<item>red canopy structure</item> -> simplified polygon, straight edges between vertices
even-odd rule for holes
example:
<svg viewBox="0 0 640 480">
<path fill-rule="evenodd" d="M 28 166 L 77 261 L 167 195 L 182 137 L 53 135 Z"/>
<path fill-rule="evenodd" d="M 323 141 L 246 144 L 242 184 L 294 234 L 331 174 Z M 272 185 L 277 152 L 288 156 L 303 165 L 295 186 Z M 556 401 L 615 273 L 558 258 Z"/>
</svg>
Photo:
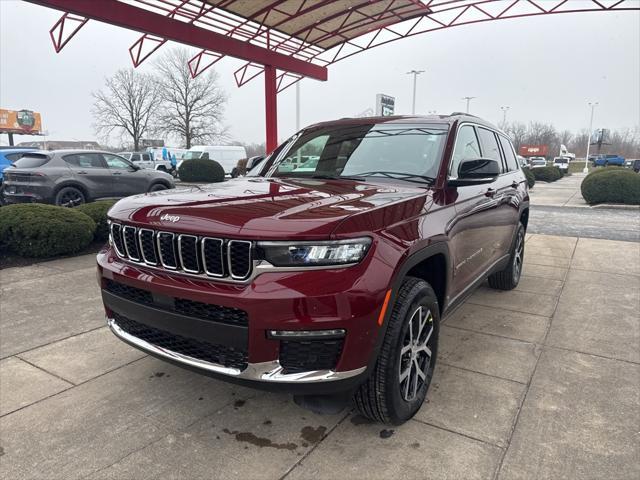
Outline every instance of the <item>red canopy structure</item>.
<svg viewBox="0 0 640 480">
<path fill-rule="evenodd" d="M 327 81 L 327 66 L 370 48 L 411 36 L 468 24 L 512 18 L 565 13 L 640 10 L 640 3 L 635 0 L 95 0 L 25 0 L 65 12 L 50 31 L 55 50 L 59 52 L 89 19 L 100 21 L 140 32 L 141 36 L 129 49 L 134 66 L 139 65 L 169 40 L 201 49 L 189 62 L 191 74 L 195 77 L 227 55 L 247 61 L 234 74 L 239 87 L 264 72 L 267 152 L 277 146 L 277 93 L 305 77 Z"/>
</svg>

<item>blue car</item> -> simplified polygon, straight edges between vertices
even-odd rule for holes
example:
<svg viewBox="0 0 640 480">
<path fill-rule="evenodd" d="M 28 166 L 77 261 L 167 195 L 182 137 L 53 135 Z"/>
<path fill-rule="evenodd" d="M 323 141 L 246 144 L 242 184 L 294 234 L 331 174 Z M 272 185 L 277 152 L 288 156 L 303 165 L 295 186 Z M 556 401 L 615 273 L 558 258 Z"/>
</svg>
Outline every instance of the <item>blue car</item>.
<svg viewBox="0 0 640 480">
<path fill-rule="evenodd" d="M 34 148 L 18 148 L 20 147 L 14 148 L 11 147 L 7 148 L 0 149 L 0 185 L 3 180 L 3 171 L 24 154 L 28 152 L 35 151 L 38 149 Z"/>
<path fill-rule="evenodd" d="M 608 165 L 624 166 L 625 162 L 624 158 L 618 155 L 612 154 L 604 155 L 597 156 L 594 160 L 594 165 L 597 166 L 610 166 Z"/>
</svg>

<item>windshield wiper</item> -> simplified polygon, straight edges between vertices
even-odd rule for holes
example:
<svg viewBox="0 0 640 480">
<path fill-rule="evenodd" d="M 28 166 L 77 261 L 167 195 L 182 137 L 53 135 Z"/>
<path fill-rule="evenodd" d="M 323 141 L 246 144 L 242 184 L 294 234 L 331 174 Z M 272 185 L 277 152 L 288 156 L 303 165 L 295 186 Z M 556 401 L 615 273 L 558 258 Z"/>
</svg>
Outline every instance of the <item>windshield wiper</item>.
<svg viewBox="0 0 640 480">
<path fill-rule="evenodd" d="M 375 176 L 377 175 L 389 178 L 405 180 L 420 183 L 425 183 L 431 185 L 435 182 L 434 178 L 429 176 L 423 175 L 389 171 L 372 171 L 368 172 L 358 173 L 357 176 L 365 177 L 368 176 Z"/>
<path fill-rule="evenodd" d="M 316 179 L 338 180 L 363 180 L 363 178 L 358 176 L 347 176 L 333 175 L 323 174 L 319 174 L 317 175 L 312 175 L 311 178 Z"/>
</svg>

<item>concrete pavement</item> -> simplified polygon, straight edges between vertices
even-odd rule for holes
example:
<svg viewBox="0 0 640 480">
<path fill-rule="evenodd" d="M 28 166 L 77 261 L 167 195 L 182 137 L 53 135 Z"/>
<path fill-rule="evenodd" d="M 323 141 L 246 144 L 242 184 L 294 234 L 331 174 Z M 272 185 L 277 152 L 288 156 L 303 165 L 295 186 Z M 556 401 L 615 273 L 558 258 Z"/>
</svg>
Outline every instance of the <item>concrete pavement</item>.
<svg viewBox="0 0 640 480">
<path fill-rule="evenodd" d="M 638 429 L 640 422 L 640 243 L 528 234 L 523 279 L 516 290 L 502 293 L 483 286 L 444 321 L 441 331 L 439 361 L 426 404 L 414 419 L 399 428 L 372 424 L 350 412 L 320 417 L 297 407 L 287 395 L 270 394 L 234 386 L 168 365 L 118 342 L 104 326 L 92 255 L 0 271 L 0 479 L 98 478 L 103 479 L 207 478 L 292 479 L 321 478 L 493 479 L 590 478 L 627 479 L 640 477 Z"/>
</svg>

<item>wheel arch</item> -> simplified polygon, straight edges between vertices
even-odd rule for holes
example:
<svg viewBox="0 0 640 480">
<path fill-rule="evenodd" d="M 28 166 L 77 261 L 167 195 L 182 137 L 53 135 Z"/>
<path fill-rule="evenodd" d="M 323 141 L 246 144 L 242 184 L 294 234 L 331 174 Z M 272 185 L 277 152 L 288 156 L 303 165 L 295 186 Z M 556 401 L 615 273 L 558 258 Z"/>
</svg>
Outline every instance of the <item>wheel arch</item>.
<svg viewBox="0 0 640 480">
<path fill-rule="evenodd" d="M 527 230 L 529 217 L 529 208 L 527 207 L 525 208 L 524 208 L 520 214 L 520 222 L 524 225 L 525 231 Z"/>
<path fill-rule="evenodd" d="M 92 197 L 89 192 L 87 188 L 82 184 L 74 180 L 67 180 L 55 186 L 52 193 L 52 200 L 55 204 L 55 199 L 59 191 L 64 188 L 68 187 L 72 187 L 77 189 L 81 191 L 85 197 L 85 201 L 88 202 Z"/>
</svg>

